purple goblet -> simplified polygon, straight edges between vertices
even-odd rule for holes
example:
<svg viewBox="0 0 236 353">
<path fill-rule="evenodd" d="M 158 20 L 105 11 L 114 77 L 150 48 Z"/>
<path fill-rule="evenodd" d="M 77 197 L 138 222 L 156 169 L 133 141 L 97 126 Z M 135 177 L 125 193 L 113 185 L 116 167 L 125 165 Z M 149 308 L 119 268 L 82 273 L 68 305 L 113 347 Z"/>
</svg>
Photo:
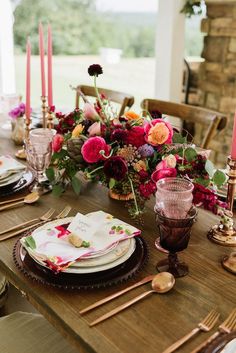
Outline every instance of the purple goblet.
<svg viewBox="0 0 236 353">
<path fill-rule="evenodd" d="M 177 219 L 169 218 L 164 215 L 156 210 L 156 221 L 158 225 L 160 234 L 160 243 L 161 247 L 168 251 L 168 258 L 160 261 L 157 264 L 157 270 L 160 272 L 164 272 L 164 271 L 172 273 L 176 277 L 180 277 L 184 276 L 188 274 L 188 266 L 184 263 L 179 261 L 176 253 L 182 251 L 187 248 L 190 237 L 191 231 L 192 226 L 196 219 L 197 211 L 195 207 L 192 207 L 184 219 Z"/>
</svg>

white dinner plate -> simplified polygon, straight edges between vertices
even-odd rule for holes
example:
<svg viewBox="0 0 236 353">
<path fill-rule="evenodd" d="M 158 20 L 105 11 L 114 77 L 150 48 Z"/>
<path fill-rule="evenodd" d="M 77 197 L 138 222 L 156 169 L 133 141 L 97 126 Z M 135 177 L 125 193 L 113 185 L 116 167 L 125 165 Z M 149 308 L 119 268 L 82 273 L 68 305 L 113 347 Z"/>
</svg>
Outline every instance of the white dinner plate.
<svg viewBox="0 0 236 353">
<path fill-rule="evenodd" d="M 0 181 L 0 188 L 3 187 L 10 185 L 19 181 L 22 177 L 24 173 L 24 172 L 20 171 L 22 172 L 18 172 L 8 176 L 7 178 Z"/>
</svg>

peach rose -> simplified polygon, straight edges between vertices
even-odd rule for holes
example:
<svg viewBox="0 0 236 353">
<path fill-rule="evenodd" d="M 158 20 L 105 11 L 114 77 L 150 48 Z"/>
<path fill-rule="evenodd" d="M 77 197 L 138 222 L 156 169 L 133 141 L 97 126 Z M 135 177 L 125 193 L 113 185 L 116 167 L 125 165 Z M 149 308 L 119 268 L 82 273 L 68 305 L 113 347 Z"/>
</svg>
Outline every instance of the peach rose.
<svg viewBox="0 0 236 353">
<path fill-rule="evenodd" d="M 150 122 L 152 123 L 147 123 L 144 128 L 145 130 L 145 135 L 146 133 L 145 139 L 148 143 L 154 146 L 156 146 L 161 145 L 167 143 L 167 144 L 172 142 L 173 133 L 173 129 L 171 125 L 161 119 L 155 119 Z"/>
<path fill-rule="evenodd" d="M 130 122 L 135 122 L 139 124 L 140 126 L 143 122 L 143 118 L 138 114 L 133 111 L 128 111 L 124 113 L 124 115 L 128 120 Z"/>
</svg>

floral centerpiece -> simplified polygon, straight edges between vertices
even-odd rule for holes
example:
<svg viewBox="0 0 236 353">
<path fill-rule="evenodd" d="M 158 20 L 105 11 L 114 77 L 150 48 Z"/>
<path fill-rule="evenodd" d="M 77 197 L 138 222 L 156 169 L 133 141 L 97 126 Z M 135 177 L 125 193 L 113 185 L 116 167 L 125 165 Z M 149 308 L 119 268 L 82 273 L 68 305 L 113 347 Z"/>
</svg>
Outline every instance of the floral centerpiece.
<svg viewBox="0 0 236 353">
<path fill-rule="evenodd" d="M 163 118 L 160 113 L 158 118 L 148 115 L 144 117 L 132 111 L 128 111 L 122 116 L 118 116 L 108 100 L 98 92 L 96 82 L 97 76 L 103 73 L 100 65 L 91 65 L 88 70 L 89 75 L 94 77 L 94 85 L 97 92 L 97 102 L 93 105 L 86 100 L 83 110 L 77 109 L 68 114 L 56 113 L 58 123 L 56 127 L 57 131 L 53 141 L 53 160 L 58 162 L 56 170 L 52 168 L 47 169 L 47 176 L 53 185 L 54 193 L 59 194 L 64 190 L 69 181 L 77 194 L 80 190 L 80 181 L 77 175 L 77 171 L 82 171 L 86 179 L 102 183 L 109 188 L 111 197 L 130 200 L 129 212 L 134 216 L 140 215 L 143 211 L 145 203 L 156 191 L 156 182 L 163 177 L 177 177 L 187 178 L 194 183 L 194 202 L 216 212 L 219 206 L 225 206 L 217 198 L 215 190 L 225 182 L 225 176 L 223 172 L 216 170 L 203 151 L 198 152 L 194 145 L 187 143 L 186 139 Z"/>
<path fill-rule="evenodd" d="M 9 112 L 9 116 L 13 119 L 15 120 L 16 119 L 20 117 L 23 117 L 25 113 L 25 104 L 23 102 L 18 105 L 18 106 L 14 108 Z"/>
</svg>

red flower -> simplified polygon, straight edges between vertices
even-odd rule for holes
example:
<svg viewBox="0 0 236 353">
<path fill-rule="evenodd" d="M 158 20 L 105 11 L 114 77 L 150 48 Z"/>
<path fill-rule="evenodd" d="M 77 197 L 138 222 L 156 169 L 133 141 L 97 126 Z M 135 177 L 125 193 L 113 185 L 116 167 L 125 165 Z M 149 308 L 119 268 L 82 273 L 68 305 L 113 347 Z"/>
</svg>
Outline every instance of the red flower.
<svg viewBox="0 0 236 353">
<path fill-rule="evenodd" d="M 144 128 L 140 126 L 134 126 L 128 131 L 127 142 L 127 143 L 132 145 L 138 148 L 139 147 L 145 144 L 144 134 L 145 136 Z"/>
<path fill-rule="evenodd" d="M 156 190 L 156 186 L 155 183 L 151 180 L 149 181 L 148 182 L 144 184 L 140 184 L 139 189 L 140 195 L 145 198 L 149 198 Z"/>
<path fill-rule="evenodd" d="M 81 153 L 85 161 L 89 163 L 95 163 L 99 161 L 104 159 L 101 153 L 99 152 L 104 151 L 104 155 L 108 155 L 110 150 L 110 146 L 106 144 L 106 141 L 101 137 L 95 136 L 97 137 L 90 137 L 83 145 L 81 151 Z"/>
<path fill-rule="evenodd" d="M 112 133 L 111 136 L 111 140 L 114 141 L 124 142 L 124 144 L 127 140 L 128 131 L 126 130 L 124 130 L 120 128 L 117 128 L 119 129 L 115 129 Z"/>
<path fill-rule="evenodd" d="M 57 134 L 53 137 L 52 146 L 52 150 L 55 152 L 60 152 L 61 149 L 64 141 L 64 137 L 62 135 L 58 134 Z"/>
<path fill-rule="evenodd" d="M 153 181 L 153 182 L 157 182 L 159 180 L 163 178 L 170 177 L 176 177 L 177 175 L 177 170 L 174 168 L 163 168 L 165 169 L 156 170 L 152 173 L 151 177 Z"/>
<path fill-rule="evenodd" d="M 118 181 L 122 180 L 126 175 L 128 171 L 128 167 L 126 161 L 122 158 L 118 156 L 114 156 L 110 158 L 104 163 L 104 171 L 105 175 L 109 178 L 113 178 Z"/>
</svg>

